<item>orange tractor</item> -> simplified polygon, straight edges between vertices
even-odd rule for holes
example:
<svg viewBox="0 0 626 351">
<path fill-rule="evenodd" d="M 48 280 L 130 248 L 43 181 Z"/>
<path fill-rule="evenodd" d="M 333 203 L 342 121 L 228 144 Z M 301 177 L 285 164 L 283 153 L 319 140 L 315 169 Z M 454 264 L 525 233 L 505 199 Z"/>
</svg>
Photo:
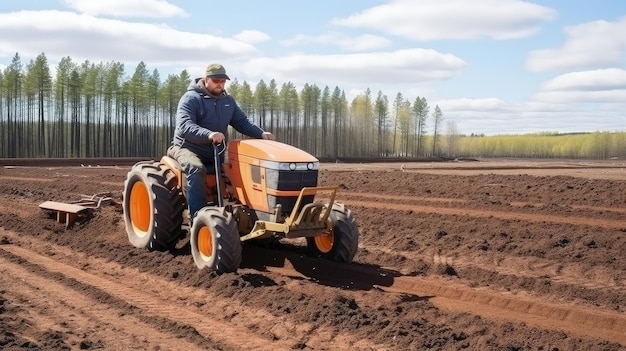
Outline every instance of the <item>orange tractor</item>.
<svg viewBox="0 0 626 351">
<path fill-rule="evenodd" d="M 123 205 L 125 225 L 130 243 L 136 247 L 162 251 L 173 249 L 188 229 L 192 256 L 199 269 L 207 268 L 220 274 L 237 271 L 242 259 L 242 244 L 247 241 L 268 239 L 305 238 L 311 255 L 339 262 L 351 262 L 357 251 L 359 235 L 356 222 L 350 210 L 342 204 L 334 201 L 338 187 L 317 187 L 319 160 L 306 152 L 286 144 L 269 140 L 252 139 L 231 141 L 227 146 L 215 146 L 215 174 L 208 174 L 206 180 L 209 203 L 195 214 L 194 219 L 189 218 L 186 202 L 186 177 L 176 159 L 164 155 L 159 162 L 151 161 L 138 162 L 131 169 L 124 184 Z M 225 151 L 223 163 L 219 154 Z"/>
</svg>

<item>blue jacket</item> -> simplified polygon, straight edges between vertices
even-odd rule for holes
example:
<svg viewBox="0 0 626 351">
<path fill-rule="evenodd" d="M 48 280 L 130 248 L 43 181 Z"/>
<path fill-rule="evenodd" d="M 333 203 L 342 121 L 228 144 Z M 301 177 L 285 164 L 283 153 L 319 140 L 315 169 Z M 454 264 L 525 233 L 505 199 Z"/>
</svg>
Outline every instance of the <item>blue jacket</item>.
<svg viewBox="0 0 626 351">
<path fill-rule="evenodd" d="M 250 122 L 246 115 L 237 104 L 233 97 L 224 92 L 219 96 L 215 97 L 205 94 L 198 84 L 200 78 L 196 78 L 188 87 L 186 92 L 181 98 L 177 107 L 176 124 L 172 145 L 178 146 L 189 149 L 195 153 L 205 162 L 211 162 L 213 158 L 213 145 L 209 138 L 210 132 L 220 132 L 227 136 L 227 129 L 229 125 L 242 134 L 255 138 L 261 138 L 263 130 Z"/>
</svg>

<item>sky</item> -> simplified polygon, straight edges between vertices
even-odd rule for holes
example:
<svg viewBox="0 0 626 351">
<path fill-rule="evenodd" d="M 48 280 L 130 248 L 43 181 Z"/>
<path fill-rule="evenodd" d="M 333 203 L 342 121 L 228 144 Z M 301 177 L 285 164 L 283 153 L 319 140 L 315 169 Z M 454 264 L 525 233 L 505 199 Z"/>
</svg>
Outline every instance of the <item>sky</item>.
<svg viewBox="0 0 626 351">
<path fill-rule="evenodd" d="M 163 81 L 170 74 L 180 74 L 185 68 L 193 78 L 202 76 L 207 63 L 222 63 L 231 78 L 254 86 L 261 80 L 275 79 L 278 86 L 290 82 L 300 89 L 305 83 L 344 90 L 349 100 L 369 89 L 374 100 L 380 91 L 392 103 L 398 94 L 413 103 L 417 97 L 426 99 L 432 111 L 439 105 L 447 128 L 454 127 L 457 133 L 493 135 L 538 133 L 607 132 L 626 132 L 626 0 L 556 0 L 534 1 L 506 0 L 336 0 L 297 1 L 291 0 L 233 0 L 214 2 L 191 0 L 1 0 L 0 5 L 0 70 L 4 70 L 18 53 L 24 66 L 43 52 L 54 74 L 58 60 L 68 56 L 77 64 L 87 61 L 94 63 L 122 62 L 129 77 L 141 61 L 151 71 L 157 69 Z"/>
</svg>

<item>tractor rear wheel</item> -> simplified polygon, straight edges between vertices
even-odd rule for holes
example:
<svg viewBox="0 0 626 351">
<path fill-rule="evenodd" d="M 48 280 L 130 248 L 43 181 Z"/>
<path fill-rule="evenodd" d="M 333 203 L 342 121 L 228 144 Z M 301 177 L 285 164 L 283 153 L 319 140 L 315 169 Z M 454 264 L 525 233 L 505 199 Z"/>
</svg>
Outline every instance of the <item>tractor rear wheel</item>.
<svg viewBox="0 0 626 351">
<path fill-rule="evenodd" d="M 184 201 L 180 190 L 177 185 L 177 180 L 174 172 L 164 165 L 158 162 L 139 162 L 132 167 L 124 184 L 123 201 L 123 209 L 125 225 L 130 243 L 137 248 L 145 248 L 149 250 L 165 251 L 174 248 L 180 237 L 184 206 Z"/>
<path fill-rule="evenodd" d="M 350 210 L 342 204 L 334 204 L 329 217 L 333 227 L 325 233 L 314 237 L 307 237 L 307 246 L 312 256 L 319 257 L 342 263 L 351 262 L 355 255 L 358 249 L 358 239 L 359 235 L 356 222 Z"/>
<path fill-rule="evenodd" d="M 207 206 L 199 210 L 194 217 L 190 235 L 191 250 L 194 261 L 199 269 L 207 268 L 214 271 L 219 274 L 230 272 L 235 272 L 240 266 L 242 259 L 242 247 L 236 223 L 231 213 L 226 211 L 224 207 L 211 207 Z"/>
</svg>

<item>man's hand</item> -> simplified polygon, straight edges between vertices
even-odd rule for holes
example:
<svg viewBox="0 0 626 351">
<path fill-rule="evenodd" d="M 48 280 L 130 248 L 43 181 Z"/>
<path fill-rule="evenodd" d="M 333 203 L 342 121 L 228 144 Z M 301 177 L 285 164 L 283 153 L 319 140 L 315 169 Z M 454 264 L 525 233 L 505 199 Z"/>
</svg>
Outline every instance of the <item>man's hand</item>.
<svg viewBox="0 0 626 351">
<path fill-rule="evenodd" d="M 275 140 L 275 136 L 270 132 L 263 132 L 261 136 L 262 139 L 271 140 Z"/>
<path fill-rule="evenodd" d="M 224 141 L 225 137 L 223 133 L 217 132 L 211 132 L 209 135 L 209 140 L 213 142 L 213 144 L 220 144 Z"/>
</svg>

